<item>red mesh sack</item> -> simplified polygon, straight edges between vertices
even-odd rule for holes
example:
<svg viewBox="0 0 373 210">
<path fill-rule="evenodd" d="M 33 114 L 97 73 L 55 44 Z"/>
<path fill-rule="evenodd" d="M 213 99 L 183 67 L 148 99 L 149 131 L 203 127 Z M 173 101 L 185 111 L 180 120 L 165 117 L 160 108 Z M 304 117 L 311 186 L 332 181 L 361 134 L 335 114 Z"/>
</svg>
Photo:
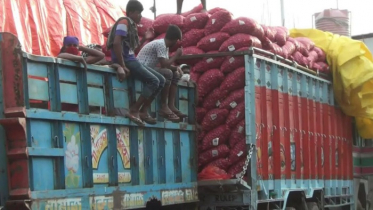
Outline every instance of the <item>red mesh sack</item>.
<svg viewBox="0 0 373 210">
<path fill-rule="evenodd" d="M 153 25 L 154 30 L 157 34 L 161 34 L 166 32 L 169 25 L 176 25 L 181 29 L 183 28 L 184 18 L 183 16 L 174 14 L 164 14 L 159 16 L 154 20 Z"/>
<path fill-rule="evenodd" d="M 320 69 L 319 70 L 325 73 L 329 73 L 330 69 L 329 70 L 329 65 L 327 63 L 323 62 L 316 62 L 320 67 Z"/>
<path fill-rule="evenodd" d="M 235 90 L 239 89 L 244 88 L 245 84 L 245 67 L 240 67 L 227 75 L 222 83 L 221 82 L 220 88 L 221 90 L 225 90 L 229 92 Z"/>
<path fill-rule="evenodd" d="M 295 52 L 296 48 L 294 43 L 289 41 L 288 40 L 282 48 L 283 54 L 286 59 L 288 58 Z"/>
<path fill-rule="evenodd" d="M 227 170 L 231 164 L 232 163 L 228 160 L 230 159 L 224 158 L 220 158 L 216 160 L 215 160 L 208 164 L 208 166 L 215 166 L 224 170 Z"/>
<path fill-rule="evenodd" d="M 252 47 L 263 48 L 259 39 L 253 36 L 245 34 L 237 34 L 231 37 L 223 43 L 219 49 L 220 52 L 230 51 L 234 51 L 237 49 L 239 49 L 245 47 Z"/>
<path fill-rule="evenodd" d="M 198 180 L 225 180 L 230 178 L 232 176 L 228 174 L 227 173 L 227 172 L 222 169 L 218 168 L 219 167 L 208 165 L 210 166 L 205 167 L 198 175 Z"/>
<path fill-rule="evenodd" d="M 232 149 L 238 142 L 242 141 L 245 141 L 245 120 L 243 120 L 239 122 L 234 129 L 232 129 L 229 139 L 229 145 Z"/>
<path fill-rule="evenodd" d="M 318 54 L 318 59 L 317 61 L 325 62 L 324 61 L 326 60 L 326 56 L 325 52 L 321 49 L 317 47 L 314 47 L 313 50 L 314 51 Z"/>
<path fill-rule="evenodd" d="M 296 51 L 293 55 L 293 57 L 294 61 L 298 63 L 300 65 L 304 66 L 308 66 L 308 62 L 307 58 L 300 53 L 300 51 Z"/>
<path fill-rule="evenodd" d="M 144 17 L 142 17 L 140 22 L 141 23 L 137 24 L 138 35 L 141 37 L 143 37 L 144 36 L 146 31 L 150 28 L 152 28 L 153 24 L 154 21 L 151 19 Z"/>
<path fill-rule="evenodd" d="M 204 97 L 214 89 L 219 86 L 224 79 L 224 74 L 218 69 L 211 69 L 202 74 L 198 81 L 197 85 L 198 95 L 200 97 Z"/>
<path fill-rule="evenodd" d="M 275 40 L 278 45 L 282 47 L 284 44 L 285 46 L 286 40 L 287 42 L 288 33 L 287 29 L 283 27 L 275 27 L 276 31 Z"/>
<path fill-rule="evenodd" d="M 241 120 L 245 118 L 245 104 L 244 102 L 240 102 L 235 108 L 231 110 L 227 118 L 226 123 L 230 128 L 234 128 Z"/>
<path fill-rule="evenodd" d="M 218 32 L 206 36 L 199 41 L 197 45 L 197 47 L 207 52 L 207 51 L 211 51 L 218 50 L 223 42 L 225 42 L 230 36 L 228 33 Z"/>
<path fill-rule="evenodd" d="M 186 32 L 191 30 L 192 29 L 203 29 L 206 25 L 206 24 L 209 19 L 209 14 L 207 13 L 194 13 L 196 14 L 191 14 L 187 16 L 184 20 L 184 26 L 183 30 L 186 31 Z"/>
<path fill-rule="evenodd" d="M 240 67 L 244 66 L 245 65 L 245 61 L 244 56 L 228 56 L 224 61 L 221 66 L 220 69 L 223 73 L 229 73 Z M 245 51 L 249 49 L 248 47 L 244 47 L 237 50 L 238 51 Z"/>
<path fill-rule="evenodd" d="M 275 31 L 271 29 L 273 28 L 266 26 L 262 24 L 261 26 L 262 26 L 264 33 L 264 34 L 270 41 L 274 42 L 275 40 Z"/>
<path fill-rule="evenodd" d="M 194 72 L 190 72 L 190 80 L 194 82 L 198 83 L 199 77 L 202 75 L 200 73 Z"/>
<path fill-rule="evenodd" d="M 202 144 L 202 149 L 203 151 L 219 145 L 225 144 L 227 141 L 230 134 L 230 130 L 228 126 L 224 125 L 222 125 L 214 129 L 207 133 L 203 139 Z"/>
<path fill-rule="evenodd" d="M 224 124 L 227 117 L 229 113 L 229 111 L 225 109 L 212 109 L 214 110 L 210 110 L 204 117 L 201 124 L 204 131 L 209 131 L 219 126 L 220 125 Z"/>
<path fill-rule="evenodd" d="M 303 44 L 306 49 L 306 50 L 310 51 L 314 48 L 315 44 L 315 43 L 308 38 L 304 37 L 298 37 L 294 39 L 296 39 L 296 40 L 302 44 Z"/>
<path fill-rule="evenodd" d="M 279 45 L 275 43 L 271 43 L 272 47 L 271 48 L 273 49 L 268 50 L 271 52 L 282 57 L 285 57 L 282 49 Z"/>
<path fill-rule="evenodd" d="M 150 42 L 148 39 L 147 41 L 146 41 L 139 47 L 135 50 L 135 55 L 137 55 L 144 46 Z"/>
<path fill-rule="evenodd" d="M 213 34 L 214 33 L 220 31 L 223 26 L 232 20 L 231 12 L 230 14 L 228 11 L 221 10 L 223 11 L 219 11 L 213 14 L 212 14 L 205 27 L 205 35 Z"/>
<path fill-rule="evenodd" d="M 199 162 L 198 160 L 199 165 L 204 165 L 211 162 L 212 161 L 221 158 L 225 158 L 229 153 L 229 148 L 225 145 L 224 144 L 210 149 L 204 152 L 199 155 Z"/>
<path fill-rule="evenodd" d="M 231 149 L 229 155 L 229 160 L 232 162 L 230 163 L 234 163 L 243 157 L 246 157 L 247 153 L 247 148 L 245 140 L 241 140 L 235 145 Z"/>
<path fill-rule="evenodd" d="M 206 136 L 206 132 L 204 131 L 200 131 L 202 132 L 198 132 L 197 139 L 198 142 L 202 142 L 205 136 Z"/>
<path fill-rule="evenodd" d="M 186 48 L 187 47 L 192 46 L 196 46 L 199 40 L 203 38 L 205 36 L 204 31 L 204 29 L 193 29 L 183 34 L 182 43 L 182 47 Z"/>
<path fill-rule="evenodd" d="M 221 30 L 221 32 L 225 32 L 231 34 L 229 35 L 234 35 L 239 33 L 253 35 L 260 39 L 264 38 L 264 31 L 260 24 L 259 24 L 253 19 L 245 17 L 239 17 L 239 18 L 232 20 L 224 26 Z"/>
<path fill-rule="evenodd" d="M 300 47 L 300 43 L 298 41 L 291 37 L 288 37 L 287 42 L 290 42 L 294 44 L 295 50 L 296 51 L 298 51 Z"/>
<path fill-rule="evenodd" d="M 205 52 L 198 48 L 194 46 L 189 46 L 191 47 L 187 47 L 183 49 L 183 55 L 195 55 L 204 54 Z M 199 62 L 199 61 L 203 59 L 197 58 L 193 59 L 186 59 L 181 61 L 184 63 L 189 65 L 193 65 L 192 66 Z"/>
<path fill-rule="evenodd" d="M 196 119 L 198 123 L 201 123 L 205 116 L 207 112 L 207 111 L 206 109 L 201 107 L 197 107 L 196 110 Z"/>
<path fill-rule="evenodd" d="M 219 68 L 224 61 L 225 59 L 225 57 L 211 57 L 209 58 L 203 58 L 203 60 L 199 62 L 194 66 L 192 71 L 200 73 L 202 73 L 210 69 Z M 218 53 L 218 51 L 210 51 L 212 52 L 207 52 L 212 54 L 214 53 Z"/>
<path fill-rule="evenodd" d="M 203 10 L 203 6 L 204 5 L 200 4 L 199 5 L 195 7 L 191 10 L 183 13 L 181 15 L 185 17 L 189 16 L 188 15 L 201 12 Z"/>
<path fill-rule="evenodd" d="M 167 33 L 163 33 L 154 38 L 154 40 L 163 39 L 165 38 L 166 34 Z"/>
<path fill-rule="evenodd" d="M 238 104 L 244 101 L 245 93 L 244 89 L 238 89 L 240 90 L 236 90 L 230 93 L 228 97 L 223 101 L 220 104 L 219 108 L 221 108 L 228 109 L 228 110 L 236 108 Z"/>
<path fill-rule="evenodd" d="M 212 9 L 211 9 L 207 12 L 211 15 L 212 15 L 218 12 L 224 11 L 229 13 L 229 11 L 225 10 L 227 9 L 217 7 Z"/>
<path fill-rule="evenodd" d="M 228 92 L 226 91 L 222 91 L 219 87 L 215 89 L 209 94 L 208 94 L 206 98 L 204 99 L 203 104 L 202 106 L 207 110 L 219 107 L 219 106 L 221 102 L 228 94 Z"/>
<path fill-rule="evenodd" d="M 228 169 L 228 173 L 231 177 L 229 178 L 235 178 L 233 177 L 237 178 L 238 174 L 239 176 L 241 172 L 242 173 L 244 165 L 245 165 L 246 157 L 244 157 L 242 158 L 234 164 Z"/>
<path fill-rule="evenodd" d="M 313 50 L 309 52 L 309 57 L 308 55 L 307 59 L 309 63 L 311 62 L 315 62 L 318 61 L 318 55 L 316 51 Z"/>
</svg>

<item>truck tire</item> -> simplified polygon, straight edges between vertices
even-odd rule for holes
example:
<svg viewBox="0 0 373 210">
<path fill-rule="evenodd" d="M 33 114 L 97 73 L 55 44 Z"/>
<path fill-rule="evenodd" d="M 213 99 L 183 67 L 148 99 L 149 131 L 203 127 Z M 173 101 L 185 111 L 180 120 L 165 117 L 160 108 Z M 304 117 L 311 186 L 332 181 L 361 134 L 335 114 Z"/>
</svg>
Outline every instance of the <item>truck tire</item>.
<svg viewBox="0 0 373 210">
<path fill-rule="evenodd" d="M 308 202 L 307 204 L 308 210 L 319 210 L 319 209 L 318 205 L 314 202 Z"/>
</svg>

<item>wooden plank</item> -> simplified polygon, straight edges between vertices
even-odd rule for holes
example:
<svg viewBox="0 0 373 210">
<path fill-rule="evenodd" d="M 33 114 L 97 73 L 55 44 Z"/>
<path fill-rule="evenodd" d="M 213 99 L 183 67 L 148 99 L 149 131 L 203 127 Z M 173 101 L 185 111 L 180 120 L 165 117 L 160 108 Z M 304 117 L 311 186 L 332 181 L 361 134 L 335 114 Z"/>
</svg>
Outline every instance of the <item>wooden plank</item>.
<svg viewBox="0 0 373 210">
<path fill-rule="evenodd" d="M 48 101 L 49 99 L 49 93 L 48 82 L 41 80 L 34 79 L 30 78 L 28 78 L 28 83 L 29 99 L 33 99 L 37 100 Z"/>
<path fill-rule="evenodd" d="M 77 87 L 77 86 L 73 84 L 61 83 L 60 84 L 60 89 L 61 93 L 60 94 L 61 98 L 61 102 L 63 103 L 78 104 Z"/>
<path fill-rule="evenodd" d="M 47 64 L 49 63 L 42 63 L 32 62 L 28 62 L 27 65 L 27 74 L 30 75 L 40 77 L 48 77 L 47 71 L 48 67 Z"/>
</svg>

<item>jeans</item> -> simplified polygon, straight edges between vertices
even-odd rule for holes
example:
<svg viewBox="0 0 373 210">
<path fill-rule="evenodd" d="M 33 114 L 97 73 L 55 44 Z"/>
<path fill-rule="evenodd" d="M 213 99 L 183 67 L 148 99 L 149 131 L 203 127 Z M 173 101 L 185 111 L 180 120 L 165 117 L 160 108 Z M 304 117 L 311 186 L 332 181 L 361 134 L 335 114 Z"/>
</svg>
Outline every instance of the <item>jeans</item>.
<svg viewBox="0 0 373 210">
<path fill-rule="evenodd" d="M 130 71 L 132 76 L 136 79 L 140 80 L 144 85 L 141 95 L 146 98 L 152 97 L 156 97 L 161 91 L 162 89 L 165 85 L 166 79 L 159 73 L 153 69 L 146 66 L 142 64 L 138 61 L 137 60 L 133 60 L 131 61 L 125 61 L 126 68 L 127 67 Z"/>
<path fill-rule="evenodd" d="M 171 84 L 177 85 L 181 77 L 177 71 L 174 71 L 174 72 L 169 69 L 163 68 L 155 68 L 155 70 L 164 76 L 166 80 L 166 86 L 170 85 Z"/>
</svg>

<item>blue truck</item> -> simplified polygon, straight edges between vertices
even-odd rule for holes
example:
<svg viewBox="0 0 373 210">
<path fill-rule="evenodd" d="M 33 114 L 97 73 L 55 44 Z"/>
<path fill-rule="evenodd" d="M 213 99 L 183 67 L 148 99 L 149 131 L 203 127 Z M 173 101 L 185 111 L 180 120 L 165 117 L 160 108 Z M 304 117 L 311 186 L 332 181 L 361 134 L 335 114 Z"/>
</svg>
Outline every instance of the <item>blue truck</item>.
<svg viewBox="0 0 373 210">
<path fill-rule="evenodd" d="M 115 116 L 116 110 L 127 108 L 130 100 L 138 96 L 142 88 L 141 83 L 130 80 L 121 83 L 117 80 L 115 71 L 111 68 L 89 65 L 87 72 L 78 64 L 69 61 L 49 57 L 33 56 L 22 51 L 18 38 L 9 33 L 0 33 L 1 70 L 0 95 L 1 102 L 0 159 L 0 204 L 7 209 L 64 210 L 93 209 L 97 210 L 112 209 L 128 209 L 163 206 L 191 203 L 198 201 L 197 186 L 196 156 L 194 110 L 195 87 L 186 83 L 179 85 L 177 105 L 182 112 L 187 113 L 189 117 L 180 123 L 172 123 L 159 118 L 159 122 L 155 126 L 138 127 L 126 118 Z M 153 115 L 158 107 L 158 103 L 154 103 L 151 108 Z M 180 207 L 185 209 L 188 204 Z"/>
</svg>

